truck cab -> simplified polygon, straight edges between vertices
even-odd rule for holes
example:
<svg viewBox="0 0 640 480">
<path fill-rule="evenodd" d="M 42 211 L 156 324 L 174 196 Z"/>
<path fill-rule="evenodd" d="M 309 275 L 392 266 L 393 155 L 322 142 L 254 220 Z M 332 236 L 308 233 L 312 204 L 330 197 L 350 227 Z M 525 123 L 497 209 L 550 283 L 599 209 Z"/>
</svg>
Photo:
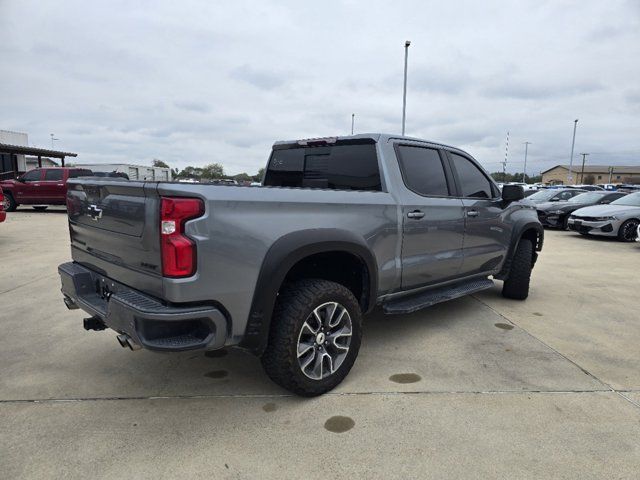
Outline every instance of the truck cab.
<svg viewBox="0 0 640 480">
<path fill-rule="evenodd" d="M 44 209 L 49 205 L 64 205 L 66 201 L 67 185 L 67 179 L 93 175 L 91 170 L 79 168 L 65 167 L 49 167 L 47 168 L 39 168 L 28 171 L 14 180 L 7 180 L 0 182 L 0 186 L 4 191 L 5 198 L 4 202 L 6 211 L 13 211 L 20 205 L 32 205 L 37 209 Z"/>
</svg>

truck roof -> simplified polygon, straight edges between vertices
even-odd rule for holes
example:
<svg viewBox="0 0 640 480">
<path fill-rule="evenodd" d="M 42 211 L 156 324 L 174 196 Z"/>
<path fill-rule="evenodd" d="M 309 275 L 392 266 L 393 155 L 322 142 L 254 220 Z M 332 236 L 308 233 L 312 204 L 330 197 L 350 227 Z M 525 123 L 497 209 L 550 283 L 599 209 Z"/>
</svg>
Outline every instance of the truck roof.
<svg viewBox="0 0 640 480">
<path fill-rule="evenodd" d="M 366 139 L 371 139 L 379 143 L 385 143 L 391 140 L 402 140 L 414 142 L 419 142 L 434 146 L 464 153 L 469 156 L 469 154 L 460 148 L 438 142 L 408 136 L 399 134 L 381 133 L 362 133 L 362 134 L 342 136 L 331 136 L 312 138 L 291 140 L 277 141 L 273 144 L 273 147 L 296 144 L 300 144 L 303 142 L 317 142 L 328 141 L 328 143 L 333 143 L 336 141 Z"/>
</svg>

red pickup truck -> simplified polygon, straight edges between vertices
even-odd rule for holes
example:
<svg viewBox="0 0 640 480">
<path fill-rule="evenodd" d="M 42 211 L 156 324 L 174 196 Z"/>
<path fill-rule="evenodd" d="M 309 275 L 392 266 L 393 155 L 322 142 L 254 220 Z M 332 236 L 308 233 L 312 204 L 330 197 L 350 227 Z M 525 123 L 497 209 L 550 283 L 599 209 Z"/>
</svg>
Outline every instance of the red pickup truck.
<svg viewBox="0 0 640 480">
<path fill-rule="evenodd" d="M 3 222 L 6 218 L 6 213 L 4 210 L 4 200 L 3 191 L 1 187 L 0 188 L 0 222 Z"/>
<path fill-rule="evenodd" d="M 69 178 L 76 178 L 82 176 L 92 176 L 92 171 L 87 169 L 68 167 L 52 167 L 50 168 L 40 168 L 28 171 L 15 180 L 8 180 L 0 181 L 0 187 L 4 192 L 4 198 L 3 203 L 5 211 L 13 211 L 20 205 L 33 205 L 35 210 L 44 210 L 49 205 L 66 205 L 66 183 Z"/>
</svg>

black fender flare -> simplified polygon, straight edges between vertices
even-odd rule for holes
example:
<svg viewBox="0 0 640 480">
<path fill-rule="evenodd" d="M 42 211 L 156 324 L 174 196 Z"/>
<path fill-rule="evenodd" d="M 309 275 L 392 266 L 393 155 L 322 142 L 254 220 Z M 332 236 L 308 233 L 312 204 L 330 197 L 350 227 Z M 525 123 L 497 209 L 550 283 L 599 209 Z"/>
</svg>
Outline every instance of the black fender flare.
<svg viewBox="0 0 640 480">
<path fill-rule="evenodd" d="M 278 292 L 286 276 L 294 265 L 310 255 L 327 252 L 342 252 L 351 254 L 359 258 L 367 268 L 366 286 L 363 295 L 364 301 L 363 312 L 368 312 L 375 306 L 377 295 L 378 272 L 376 259 L 363 238 L 347 230 L 328 228 L 319 228 L 296 231 L 282 236 L 272 244 L 263 260 L 255 289 L 244 335 L 238 347 L 249 350 L 258 355 L 262 354 L 267 345 L 271 320 Z"/>
<path fill-rule="evenodd" d="M 501 279 L 501 280 L 506 278 L 510 270 L 511 260 L 522 237 L 525 232 L 531 230 L 535 231 L 537 237 L 537 241 L 534 245 L 533 259 L 532 260 L 534 265 L 537 258 L 537 252 L 541 251 L 544 240 L 544 229 L 539 221 L 524 220 L 524 219 L 516 222 L 513 228 L 509 247 L 507 252 L 506 259 L 501 270 L 494 278 Z"/>
</svg>

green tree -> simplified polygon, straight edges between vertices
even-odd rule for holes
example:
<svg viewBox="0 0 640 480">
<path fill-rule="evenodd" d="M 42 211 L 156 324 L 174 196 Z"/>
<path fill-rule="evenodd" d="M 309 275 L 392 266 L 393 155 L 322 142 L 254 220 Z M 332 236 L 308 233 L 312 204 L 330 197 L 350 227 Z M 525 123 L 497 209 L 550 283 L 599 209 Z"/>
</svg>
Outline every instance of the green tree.
<svg viewBox="0 0 640 480">
<path fill-rule="evenodd" d="M 152 165 L 153 167 L 170 168 L 168 164 L 163 161 L 159 159 L 154 159 Z"/>
<path fill-rule="evenodd" d="M 257 182 L 261 182 L 264 175 L 265 169 L 264 167 L 258 170 L 257 174 L 252 176 L 253 181 Z"/>
<path fill-rule="evenodd" d="M 232 178 L 237 181 L 240 182 L 250 181 L 254 178 L 243 172 L 233 176 Z"/>
<path fill-rule="evenodd" d="M 223 166 L 218 163 L 212 163 L 205 166 L 201 169 L 201 177 L 204 179 L 220 179 L 224 178 L 224 171 Z"/>
<path fill-rule="evenodd" d="M 183 169 L 183 170 L 179 172 L 178 177 L 181 178 L 189 178 L 200 179 L 202 176 L 202 168 L 198 167 L 188 166 Z"/>
</svg>

